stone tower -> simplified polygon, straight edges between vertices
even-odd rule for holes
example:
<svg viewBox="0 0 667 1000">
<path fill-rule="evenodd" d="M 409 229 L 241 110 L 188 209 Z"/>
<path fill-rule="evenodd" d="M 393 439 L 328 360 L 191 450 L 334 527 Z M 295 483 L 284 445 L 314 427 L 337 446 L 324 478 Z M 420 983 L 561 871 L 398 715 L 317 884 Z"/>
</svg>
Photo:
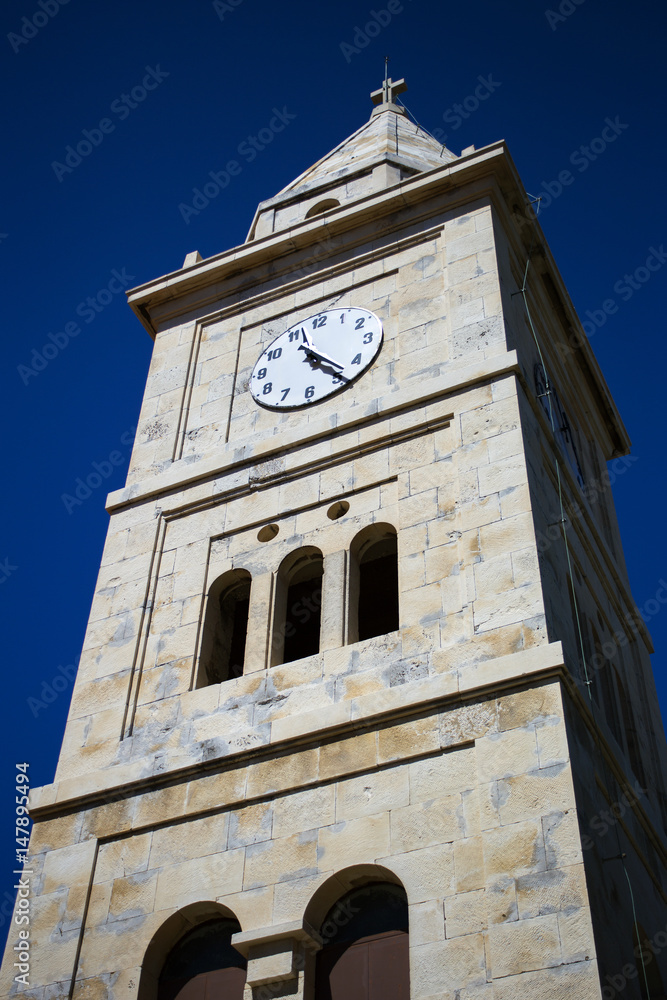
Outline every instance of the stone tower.
<svg viewBox="0 0 667 1000">
<path fill-rule="evenodd" d="M 155 344 L 127 485 L 109 497 L 110 526 L 55 781 L 32 794 L 29 941 L 12 925 L 2 990 L 45 1000 L 173 1000 L 217 994 L 249 1000 L 356 998 L 494 1000 L 662 996 L 667 975 L 665 743 L 649 661 L 650 640 L 630 595 L 606 468 L 621 471 L 630 443 L 503 142 L 456 156 L 411 122 L 395 99 L 405 84 L 385 81 L 368 124 L 260 207 L 245 244 L 205 260 L 190 253 L 181 269 L 131 291 L 128 300 Z M 17 987 L 16 955 L 28 955 L 29 974 Z"/>
</svg>

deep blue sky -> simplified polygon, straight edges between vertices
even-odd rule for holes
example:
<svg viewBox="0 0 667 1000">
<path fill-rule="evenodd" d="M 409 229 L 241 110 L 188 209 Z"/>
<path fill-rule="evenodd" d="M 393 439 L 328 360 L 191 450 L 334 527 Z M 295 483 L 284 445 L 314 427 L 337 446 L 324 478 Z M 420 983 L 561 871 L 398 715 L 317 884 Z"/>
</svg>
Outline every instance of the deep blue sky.
<svg viewBox="0 0 667 1000">
<path fill-rule="evenodd" d="M 0 598 L 5 615 L 1 826 L 0 905 L 12 881 L 13 763 L 28 760 L 34 785 L 52 780 L 72 684 L 35 716 L 30 706 L 79 654 L 107 526 L 105 495 L 123 484 L 152 344 L 119 293 L 95 315 L 76 308 L 125 269 L 133 286 L 176 269 L 192 249 L 207 257 L 243 241 L 257 206 L 366 121 L 371 109 L 368 93 L 380 85 L 386 53 L 394 76 L 408 79 L 407 105 L 424 126 L 445 131 L 452 150 L 506 138 L 528 191 L 535 194 L 569 167 L 575 180 L 542 214 L 543 227 L 580 316 L 612 297 L 620 306 L 591 341 L 633 440 L 634 463 L 613 489 L 635 598 L 640 607 L 655 596 L 666 573 L 664 504 L 664 309 L 667 265 L 624 302 L 613 286 L 667 240 L 664 105 L 665 5 L 596 0 L 560 4 L 570 16 L 548 19 L 543 2 L 482 0 L 471 4 L 406 0 L 387 26 L 358 53 L 341 50 L 385 3 L 239 0 L 218 13 L 210 0 L 71 0 L 35 32 L 24 26 L 41 9 L 37 0 L 5 0 L 0 15 L 0 70 L 4 109 L 0 251 L 4 280 L 2 398 L 5 405 L 5 480 L 0 548 Z M 178 207 L 232 158 L 243 170 L 205 210 L 185 223 Z M 80 505 L 68 512 L 61 498 L 116 450 L 122 464 Z M 570 163 L 570 155 L 600 135 L 608 117 L 628 126 L 584 172 Z M 238 146 L 269 124 L 276 107 L 296 117 L 251 163 Z M 114 127 L 69 174 L 51 167 L 106 117 Z M 654 667 L 663 707 L 667 706 L 667 615 L 662 610 L 649 621 L 657 650 Z M 442 117 L 491 74 L 495 92 L 458 128 Z M 81 330 L 35 377 L 20 373 L 68 323 Z M 147 66 L 168 75 L 134 109 L 117 103 L 146 77 Z M 35 33 L 25 44 L 7 37 L 23 29 Z"/>
</svg>

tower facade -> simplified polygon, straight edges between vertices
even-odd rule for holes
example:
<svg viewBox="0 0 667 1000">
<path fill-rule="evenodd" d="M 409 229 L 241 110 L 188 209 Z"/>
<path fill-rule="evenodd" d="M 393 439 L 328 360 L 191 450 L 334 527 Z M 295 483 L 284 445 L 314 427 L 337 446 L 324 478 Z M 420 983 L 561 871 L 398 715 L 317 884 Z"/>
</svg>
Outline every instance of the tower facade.
<svg viewBox="0 0 667 1000">
<path fill-rule="evenodd" d="M 651 642 L 630 594 L 605 466 L 629 453 L 626 433 L 503 142 L 455 156 L 410 121 L 395 100 L 404 83 L 385 83 L 369 122 L 275 197 L 260 205 L 245 244 L 206 260 L 189 253 L 182 269 L 132 291 L 128 300 L 156 342 L 126 487 L 109 497 L 110 525 L 55 782 L 32 793 L 30 979 L 16 984 L 13 926 L 4 968 L 3 995 L 180 1000 L 216 991 L 252 1000 L 391 996 L 399 1000 L 660 997 L 667 974 L 665 741 L 648 657 Z"/>
</svg>

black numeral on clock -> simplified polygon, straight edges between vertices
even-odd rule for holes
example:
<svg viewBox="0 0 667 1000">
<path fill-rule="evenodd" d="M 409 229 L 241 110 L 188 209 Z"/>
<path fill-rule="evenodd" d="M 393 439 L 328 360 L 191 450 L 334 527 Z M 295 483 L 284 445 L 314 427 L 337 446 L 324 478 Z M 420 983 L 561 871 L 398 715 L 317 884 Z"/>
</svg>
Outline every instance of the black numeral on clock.
<svg viewBox="0 0 667 1000">
<path fill-rule="evenodd" d="M 290 391 L 290 388 L 285 389 L 281 390 L 282 394 L 281 398 L 281 402 L 285 400 Z"/>
<path fill-rule="evenodd" d="M 314 386 L 310 386 L 306 388 L 305 393 L 305 398 L 308 399 L 312 399 L 314 396 L 315 392 L 315 388 Z"/>
<path fill-rule="evenodd" d="M 369 331 L 364 334 L 363 341 L 364 344 L 370 344 L 373 340 L 373 331 Z"/>
<path fill-rule="evenodd" d="M 365 317 L 361 317 L 356 320 L 355 325 L 355 329 L 358 330 L 363 328 L 365 323 Z"/>
<path fill-rule="evenodd" d="M 361 365 L 361 355 L 359 352 L 352 360 L 351 364 Z"/>
<path fill-rule="evenodd" d="M 272 391 L 272 383 L 270 382 L 266 382 L 263 387 L 262 394 L 266 395 L 271 393 Z"/>
<path fill-rule="evenodd" d="M 278 358 L 282 355 L 282 348 L 279 347 L 275 349 L 267 352 L 267 356 L 268 360 L 274 360 Z"/>
<path fill-rule="evenodd" d="M 261 368 L 257 373 L 256 377 L 260 380 L 264 379 L 266 377 L 267 373 L 267 369 L 265 368 Z"/>
<path fill-rule="evenodd" d="M 323 315 L 315 318 L 313 322 L 313 329 L 321 328 L 325 326 L 327 322 L 327 316 Z"/>
</svg>

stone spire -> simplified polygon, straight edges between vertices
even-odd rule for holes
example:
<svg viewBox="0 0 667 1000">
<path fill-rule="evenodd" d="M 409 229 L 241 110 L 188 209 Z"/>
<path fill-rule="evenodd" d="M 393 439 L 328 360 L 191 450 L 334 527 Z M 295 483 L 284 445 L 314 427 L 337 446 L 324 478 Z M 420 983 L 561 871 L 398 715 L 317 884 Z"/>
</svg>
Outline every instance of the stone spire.
<svg viewBox="0 0 667 1000">
<path fill-rule="evenodd" d="M 382 87 L 370 94 L 374 109 L 368 122 L 305 171 L 275 196 L 259 205 L 248 239 L 256 239 L 285 229 L 314 216 L 343 207 L 407 180 L 420 173 L 442 167 L 457 159 L 456 155 L 408 118 L 405 108 L 395 103 L 396 97 L 407 90 L 406 82 L 385 77 Z"/>
</svg>

